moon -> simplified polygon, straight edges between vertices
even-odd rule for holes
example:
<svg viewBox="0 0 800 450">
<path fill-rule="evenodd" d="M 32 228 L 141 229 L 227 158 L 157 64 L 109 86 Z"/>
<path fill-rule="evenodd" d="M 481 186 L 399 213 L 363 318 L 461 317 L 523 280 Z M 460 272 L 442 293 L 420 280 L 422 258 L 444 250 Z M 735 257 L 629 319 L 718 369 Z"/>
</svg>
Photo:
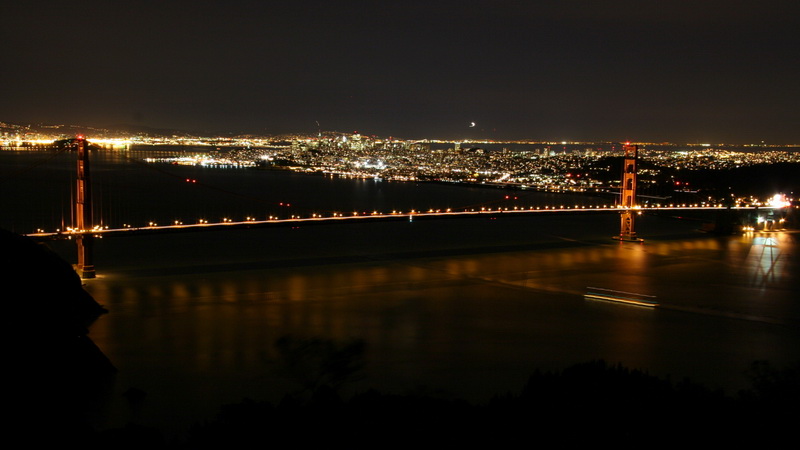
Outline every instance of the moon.
<svg viewBox="0 0 800 450">
<path fill-rule="evenodd" d="M 476 125 L 476 123 L 475 122 L 471 122 L 470 125 L 470 127 L 475 127 Z"/>
</svg>

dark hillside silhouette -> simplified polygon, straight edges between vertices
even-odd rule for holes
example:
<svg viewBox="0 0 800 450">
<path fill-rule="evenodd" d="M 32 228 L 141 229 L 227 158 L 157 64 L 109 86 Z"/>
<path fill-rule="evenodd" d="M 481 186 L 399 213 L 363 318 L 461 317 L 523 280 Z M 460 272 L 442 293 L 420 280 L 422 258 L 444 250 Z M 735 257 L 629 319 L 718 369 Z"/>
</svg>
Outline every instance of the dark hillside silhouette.
<svg viewBox="0 0 800 450">
<path fill-rule="evenodd" d="M 4 371 L 11 381 L 5 384 L 7 391 L 5 397 L 14 422 L 11 430 L 28 433 L 28 439 L 53 437 L 53 433 L 43 433 L 37 429 L 59 430 L 60 436 L 79 435 L 90 431 L 86 417 L 104 389 L 110 382 L 115 371 L 111 363 L 88 337 L 88 326 L 106 311 L 83 289 L 80 279 L 71 266 L 44 246 L 25 237 L 0 229 L 0 276 L 7 336 L 5 347 L 10 358 L 5 360 Z"/>
</svg>

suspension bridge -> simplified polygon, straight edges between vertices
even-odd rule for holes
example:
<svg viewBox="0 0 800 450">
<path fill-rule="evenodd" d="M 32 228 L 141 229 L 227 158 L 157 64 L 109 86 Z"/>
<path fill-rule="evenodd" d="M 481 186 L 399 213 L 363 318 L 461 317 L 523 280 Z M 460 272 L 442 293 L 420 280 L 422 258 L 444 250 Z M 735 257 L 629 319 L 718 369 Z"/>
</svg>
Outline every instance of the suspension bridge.
<svg viewBox="0 0 800 450">
<path fill-rule="evenodd" d="M 93 212 L 89 150 L 88 142 L 83 136 L 70 141 L 71 149 L 77 152 L 76 188 L 72 208 L 72 225 L 56 231 L 41 231 L 25 235 L 38 240 L 59 239 L 72 239 L 76 241 L 78 260 L 76 271 L 84 278 L 93 278 L 95 274 L 93 255 L 94 238 L 100 237 L 173 232 L 303 225 L 316 224 L 378 221 L 419 220 L 442 218 L 464 218 L 489 215 L 505 215 L 578 214 L 584 215 L 616 213 L 620 215 L 620 233 L 613 238 L 623 241 L 643 242 L 635 230 L 636 217 L 646 212 L 696 210 L 700 211 L 741 210 L 773 210 L 781 206 L 726 206 L 719 204 L 699 204 L 641 205 L 637 203 L 636 178 L 637 146 L 623 146 L 624 164 L 619 198 L 615 205 L 573 205 L 514 207 L 504 206 L 484 206 L 461 208 L 394 211 L 355 211 L 347 213 L 333 212 L 325 214 L 313 213 L 309 215 L 269 216 L 263 217 L 247 216 L 242 221 L 225 218 L 215 223 L 201 218 L 194 223 L 185 223 L 179 220 L 166 224 L 151 222 L 144 226 L 125 225 L 118 227 L 97 224 Z"/>
</svg>

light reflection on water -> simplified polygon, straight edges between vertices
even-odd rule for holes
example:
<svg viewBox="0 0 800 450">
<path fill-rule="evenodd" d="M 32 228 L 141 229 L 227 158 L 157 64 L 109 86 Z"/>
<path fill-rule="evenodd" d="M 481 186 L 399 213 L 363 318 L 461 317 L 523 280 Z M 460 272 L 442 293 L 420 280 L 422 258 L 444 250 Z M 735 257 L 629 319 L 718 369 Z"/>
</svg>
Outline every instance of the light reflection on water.
<svg viewBox="0 0 800 450">
<path fill-rule="evenodd" d="M 219 404 L 246 396 L 275 399 L 293 387 L 275 373 L 273 342 L 282 335 L 319 336 L 340 340 L 363 338 L 368 347 L 366 378 L 351 387 L 358 390 L 370 386 L 402 392 L 423 384 L 473 399 L 485 399 L 496 392 L 517 391 L 534 368 L 559 369 L 575 363 L 602 358 L 661 375 L 688 376 L 730 389 L 744 386 L 742 372 L 752 360 L 767 359 L 779 364 L 800 359 L 800 308 L 796 299 L 797 235 L 775 234 L 767 236 L 650 241 L 643 245 L 611 242 L 579 246 L 380 260 L 363 260 L 322 265 L 297 265 L 296 259 L 247 270 L 209 270 L 195 274 L 116 272 L 110 263 L 101 278 L 89 282 L 86 289 L 112 312 L 93 325 L 90 335 L 120 369 L 119 389 L 136 386 L 151 392 L 149 417 L 185 413 L 209 416 Z M 589 285 L 658 296 L 661 307 L 655 310 L 623 305 L 588 302 L 581 297 Z M 148 246 L 146 238 L 135 245 Z"/>
<path fill-rule="evenodd" d="M 748 253 L 745 265 L 750 273 L 751 286 L 765 287 L 779 282 L 788 274 L 784 273 L 785 267 L 786 255 L 782 254 L 782 247 L 788 246 L 787 235 L 782 233 L 774 233 L 767 235 L 757 235 L 752 238 L 752 247 Z"/>
</svg>

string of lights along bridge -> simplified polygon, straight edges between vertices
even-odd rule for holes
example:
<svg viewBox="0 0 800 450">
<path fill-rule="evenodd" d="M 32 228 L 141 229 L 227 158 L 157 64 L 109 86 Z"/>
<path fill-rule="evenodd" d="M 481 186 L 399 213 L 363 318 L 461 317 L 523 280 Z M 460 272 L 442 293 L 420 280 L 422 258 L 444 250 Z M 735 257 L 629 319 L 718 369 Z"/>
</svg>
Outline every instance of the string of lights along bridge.
<svg viewBox="0 0 800 450">
<path fill-rule="evenodd" d="M 778 196 L 768 203 L 743 206 L 728 206 L 708 203 L 686 204 L 653 204 L 639 205 L 636 201 L 636 170 L 637 146 L 624 145 L 624 165 L 619 199 L 615 205 L 573 205 L 513 207 L 481 207 L 457 209 L 438 209 L 397 211 L 356 211 L 345 213 L 312 214 L 308 216 L 292 215 L 285 217 L 274 216 L 256 217 L 249 216 L 239 220 L 223 218 L 217 223 L 200 218 L 193 223 L 185 223 L 179 220 L 166 224 L 151 222 L 141 226 L 127 224 L 113 228 L 106 225 L 95 225 L 93 214 L 88 144 L 84 137 L 80 136 L 71 142 L 78 154 L 76 194 L 74 198 L 73 225 L 63 230 L 49 231 L 39 230 L 26 236 L 41 239 L 74 239 L 77 245 L 78 257 L 77 272 L 84 278 L 95 278 L 92 250 L 94 238 L 108 236 L 225 228 L 247 228 L 309 224 L 397 220 L 413 221 L 417 219 L 471 217 L 483 215 L 514 215 L 579 213 L 583 214 L 620 213 L 620 233 L 613 238 L 623 241 L 642 241 L 635 232 L 634 225 L 636 217 L 646 211 L 709 210 L 753 210 L 760 209 L 766 212 L 786 207 L 788 203 Z M 763 228 L 768 229 L 776 225 L 771 219 L 761 221 Z"/>
<path fill-rule="evenodd" d="M 598 206 L 532 206 L 528 208 L 515 207 L 511 208 L 485 208 L 454 211 L 450 209 L 444 210 L 411 211 L 334 213 L 328 216 L 320 214 L 305 216 L 293 215 L 287 218 L 280 218 L 273 216 L 261 219 L 254 217 L 247 217 L 242 220 L 224 218 L 219 222 L 210 222 L 201 218 L 195 223 L 186 223 L 179 221 L 169 224 L 160 224 L 152 222 L 142 226 L 125 225 L 118 228 L 112 228 L 108 226 L 96 226 L 89 229 L 82 229 L 70 227 L 63 231 L 47 232 L 43 230 L 26 235 L 32 237 L 68 237 L 88 234 L 110 236 L 108 235 L 177 230 L 246 227 L 277 225 L 353 221 L 386 220 L 412 220 L 424 218 L 450 217 L 503 214 L 578 213 L 606 213 L 615 212 L 620 213 L 628 211 L 634 214 L 641 214 L 646 211 L 703 210 L 721 210 L 727 208 L 722 205 L 682 204 L 678 205 L 652 206 L 638 206 L 628 209 L 618 205 Z M 764 206 L 734 206 L 729 209 L 736 210 L 777 209 L 779 206 L 768 205 Z"/>
</svg>

